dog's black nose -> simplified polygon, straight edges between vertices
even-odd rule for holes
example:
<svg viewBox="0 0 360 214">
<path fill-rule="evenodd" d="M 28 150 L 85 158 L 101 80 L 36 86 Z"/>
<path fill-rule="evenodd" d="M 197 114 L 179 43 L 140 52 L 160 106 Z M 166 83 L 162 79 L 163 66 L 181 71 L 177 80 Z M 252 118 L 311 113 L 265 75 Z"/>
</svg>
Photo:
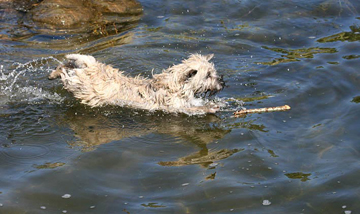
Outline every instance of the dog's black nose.
<svg viewBox="0 0 360 214">
<path fill-rule="evenodd" d="M 218 79 L 219 81 L 221 86 L 224 87 L 225 87 L 225 81 L 223 79 L 223 75 L 221 75 Z"/>
</svg>

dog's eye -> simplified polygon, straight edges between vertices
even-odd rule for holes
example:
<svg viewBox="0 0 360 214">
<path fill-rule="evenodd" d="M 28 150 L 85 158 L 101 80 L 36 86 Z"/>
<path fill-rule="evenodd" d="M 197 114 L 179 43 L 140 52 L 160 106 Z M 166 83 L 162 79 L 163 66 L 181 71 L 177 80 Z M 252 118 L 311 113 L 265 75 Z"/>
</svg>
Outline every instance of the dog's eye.
<svg viewBox="0 0 360 214">
<path fill-rule="evenodd" d="M 197 74 L 197 70 L 190 70 L 187 76 L 188 79 L 196 75 Z"/>
</svg>

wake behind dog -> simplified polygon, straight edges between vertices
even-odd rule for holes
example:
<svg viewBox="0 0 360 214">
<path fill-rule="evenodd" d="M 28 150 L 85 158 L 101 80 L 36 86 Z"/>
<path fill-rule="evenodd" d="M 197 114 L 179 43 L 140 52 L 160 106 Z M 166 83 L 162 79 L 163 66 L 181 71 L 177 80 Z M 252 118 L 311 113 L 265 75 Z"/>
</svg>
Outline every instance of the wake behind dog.
<svg viewBox="0 0 360 214">
<path fill-rule="evenodd" d="M 135 77 L 126 76 L 123 72 L 117 69 L 99 62 L 92 56 L 76 54 L 71 54 L 66 56 L 67 59 L 65 63 L 60 65 L 49 75 L 49 79 L 54 79 L 60 76 L 65 89 L 69 91 L 84 104 L 94 107 L 108 105 L 115 105 L 133 108 L 151 110 L 149 111 L 161 110 L 167 112 L 176 113 L 181 112 L 189 114 L 195 114 L 214 113 L 220 110 L 216 104 L 206 104 L 204 98 L 215 94 L 223 89 L 225 84 L 222 78 L 217 73 L 213 63 L 209 62 L 213 55 L 206 55 L 194 54 L 179 64 L 170 67 L 159 74 L 156 74 L 150 79 L 139 76 Z"/>
</svg>

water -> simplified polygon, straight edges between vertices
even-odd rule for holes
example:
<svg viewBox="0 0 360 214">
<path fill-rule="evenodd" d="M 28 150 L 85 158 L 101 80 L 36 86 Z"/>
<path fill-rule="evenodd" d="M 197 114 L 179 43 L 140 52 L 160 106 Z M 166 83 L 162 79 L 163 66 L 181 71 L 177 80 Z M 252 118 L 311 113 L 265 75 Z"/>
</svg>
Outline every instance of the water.
<svg viewBox="0 0 360 214">
<path fill-rule="evenodd" d="M 118 34 L 102 37 L 89 37 L 85 42 L 75 36 L 55 37 L 39 34 L 1 41 L 0 50 L 1 67 L 0 80 L 0 213 L 356 213 L 360 212 L 359 197 L 359 136 L 358 132 L 360 109 L 360 53 L 360 2 L 354 0 L 280 1 L 142 1 L 144 14 L 141 20 Z M 131 75 L 150 76 L 152 72 L 157 73 L 193 53 L 215 54 L 214 62 L 220 74 L 224 76 L 228 87 L 217 95 L 217 99 L 229 103 L 225 110 L 214 115 L 196 116 L 164 114 L 116 107 L 90 108 L 82 105 L 63 89 L 59 81 L 49 81 L 46 76 L 63 58 L 64 54 L 74 52 L 91 54 L 101 61 L 122 69 Z M 289 104 L 293 108 L 289 111 L 247 115 L 240 118 L 234 118 L 231 111 L 241 107 L 243 100 L 247 109 Z"/>
</svg>

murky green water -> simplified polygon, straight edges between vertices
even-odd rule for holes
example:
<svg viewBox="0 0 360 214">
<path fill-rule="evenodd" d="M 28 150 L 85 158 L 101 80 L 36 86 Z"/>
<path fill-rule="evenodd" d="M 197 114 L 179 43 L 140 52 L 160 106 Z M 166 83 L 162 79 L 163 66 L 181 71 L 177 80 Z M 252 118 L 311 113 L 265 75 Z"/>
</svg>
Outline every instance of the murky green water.
<svg viewBox="0 0 360 214">
<path fill-rule="evenodd" d="M 359 142 L 360 108 L 360 2 L 355 0 L 273 1 L 154 1 L 142 0 L 144 14 L 141 21 L 124 26 L 124 32 L 106 37 L 55 36 L 36 34 L 1 40 L 0 49 L 0 213 L 141 213 L 360 213 L 360 146 Z M 236 108 L 243 99 L 247 108 L 275 106 L 288 104 L 292 107 L 291 111 L 248 115 L 242 118 L 233 118 L 231 111 L 223 111 L 215 115 L 199 116 L 173 115 L 110 107 L 92 109 L 82 105 L 63 89 L 59 81 L 47 81 L 47 75 L 65 54 L 74 52 L 91 54 L 101 61 L 115 66 L 133 75 L 151 75 L 151 70 L 158 72 L 193 53 L 215 53 L 214 62 L 220 74 L 224 75 L 228 86 L 216 96 L 229 102 L 228 110 Z M 11 17 L 1 23 L 12 23 Z"/>
</svg>

